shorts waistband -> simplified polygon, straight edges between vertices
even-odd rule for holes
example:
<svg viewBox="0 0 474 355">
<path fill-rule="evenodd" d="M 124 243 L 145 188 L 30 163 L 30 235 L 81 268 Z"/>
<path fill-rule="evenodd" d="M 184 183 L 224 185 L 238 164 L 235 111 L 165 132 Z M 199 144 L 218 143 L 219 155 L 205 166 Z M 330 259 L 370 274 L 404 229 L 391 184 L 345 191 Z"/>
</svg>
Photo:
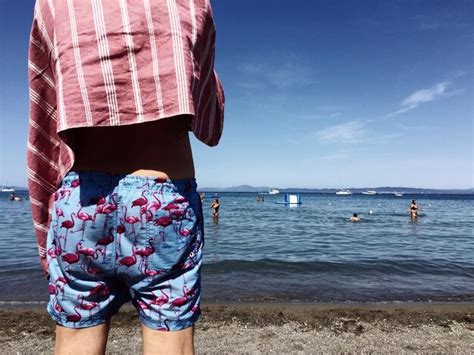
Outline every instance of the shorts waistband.
<svg viewBox="0 0 474 355">
<path fill-rule="evenodd" d="M 149 184 L 155 188 L 162 189 L 180 190 L 184 189 L 188 190 L 197 188 L 196 178 L 180 179 L 166 179 L 149 176 L 143 176 L 127 174 L 114 174 L 98 171 L 82 171 L 78 172 L 74 171 L 69 171 L 64 177 L 61 184 L 68 187 L 78 183 L 91 183 L 103 185 L 111 184 L 109 185 L 112 186 L 117 185 L 122 188 L 134 188 L 137 186 Z"/>
</svg>

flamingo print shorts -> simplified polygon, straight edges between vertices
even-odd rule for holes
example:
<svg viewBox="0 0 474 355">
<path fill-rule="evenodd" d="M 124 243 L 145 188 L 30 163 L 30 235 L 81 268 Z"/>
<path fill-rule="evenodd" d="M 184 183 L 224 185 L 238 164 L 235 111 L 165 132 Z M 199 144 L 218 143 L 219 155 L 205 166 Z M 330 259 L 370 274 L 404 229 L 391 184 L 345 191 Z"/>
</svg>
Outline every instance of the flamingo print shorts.
<svg viewBox="0 0 474 355">
<path fill-rule="evenodd" d="M 192 326 L 200 316 L 200 273 L 202 262 L 203 234 L 202 207 L 194 179 L 175 180 L 129 175 L 112 175 L 100 172 L 68 172 L 54 196 L 53 215 L 48 235 L 47 254 L 50 275 L 48 312 L 58 324 L 70 328 L 84 328 L 98 325 L 107 321 L 125 303 L 131 301 L 138 311 L 142 323 L 149 328 L 167 331 L 179 330 Z"/>
</svg>

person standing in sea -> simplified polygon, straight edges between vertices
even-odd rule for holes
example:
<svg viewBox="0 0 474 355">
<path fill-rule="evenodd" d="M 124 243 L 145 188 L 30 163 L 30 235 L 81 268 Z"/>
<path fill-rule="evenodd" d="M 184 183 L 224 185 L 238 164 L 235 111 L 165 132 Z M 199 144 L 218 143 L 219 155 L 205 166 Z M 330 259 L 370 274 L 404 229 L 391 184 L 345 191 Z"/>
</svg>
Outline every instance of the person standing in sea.
<svg viewBox="0 0 474 355">
<path fill-rule="evenodd" d="M 416 200 L 412 200 L 411 204 L 410 205 L 410 209 L 409 209 L 411 217 L 412 220 L 416 220 L 418 216 L 419 207 L 418 206 L 416 202 Z"/>
<path fill-rule="evenodd" d="M 220 203 L 218 198 L 215 198 L 213 202 L 210 207 L 211 208 L 213 209 L 213 220 L 215 224 L 218 224 L 219 219 L 219 215 Z"/>
<path fill-rule="evenodd" d="M 202 262 L 203 232 L 202 207 L 196 187 L 194 166 L 188 131 L 192 131 L 199 140 L 210 146 L 217 145 L 222 134 L 224 114 L 224 92 L 214 68 L 216 34 L 210 0 L 77 1 L 71 0 L 58 1 L 36 0 L 29 49 L 30 118 L 27 160 L 29 192 L 41 263 L 49 281 L 50 299 L 47 310 L 56 323 L 56 353 L 104 353 L 111 319 L 123 304 L 131 300 L 138 312 L 142 324 L 144 353 L 189 354 L 194 352 L 193 327 L 200 314 L 200 274 Z"/>
</svg>

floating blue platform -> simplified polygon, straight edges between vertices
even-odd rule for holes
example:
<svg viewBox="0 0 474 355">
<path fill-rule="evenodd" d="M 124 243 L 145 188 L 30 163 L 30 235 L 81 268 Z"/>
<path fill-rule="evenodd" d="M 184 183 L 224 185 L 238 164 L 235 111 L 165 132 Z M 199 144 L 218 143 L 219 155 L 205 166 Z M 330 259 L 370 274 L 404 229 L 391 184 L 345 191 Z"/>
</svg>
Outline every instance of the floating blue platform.
<svg viewBox="0 0 474 355">
<path fill-rule="evenodd" d="M 302 203 L 301 199 L 300 194 L 285 194 L 285 200 L 283 201 L 276 201 L 277 204 L 292 205 L 301 205 Z"/>
</svg>

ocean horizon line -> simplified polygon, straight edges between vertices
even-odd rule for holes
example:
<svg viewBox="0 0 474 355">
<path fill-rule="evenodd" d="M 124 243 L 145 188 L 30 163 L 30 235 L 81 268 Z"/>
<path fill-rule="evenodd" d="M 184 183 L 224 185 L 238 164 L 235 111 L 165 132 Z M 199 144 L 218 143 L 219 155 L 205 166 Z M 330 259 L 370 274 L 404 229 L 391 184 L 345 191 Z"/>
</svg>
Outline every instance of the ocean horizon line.
<svg viewBox="0 0 474 355">
<path fill-rule="evenodd" d="M 378 194 L 391 194 L 395 193 L 416 194 L 474 194 L 474 187 L 470 188 L 421 188 L 415 187 L 393 186 L 369 187 L 325 188 L 290 187 L 264 186 L 245 185 L 230 186 L 228 187 L 199 187 L 198 190 L 202 192 L 222 192 L 263 193 L 267 192 L 271 189 L 275 189 L 282 193 L 334 193 L 343 190 L 349 190 L 353 193 L 357 194 L 368 191 L 374 191 Z M 22 186 L 9 185 L 8 188 L 12 188 L 16 191 L 20 191 L 27 192 L 29 188 Z"/>
</svg>

